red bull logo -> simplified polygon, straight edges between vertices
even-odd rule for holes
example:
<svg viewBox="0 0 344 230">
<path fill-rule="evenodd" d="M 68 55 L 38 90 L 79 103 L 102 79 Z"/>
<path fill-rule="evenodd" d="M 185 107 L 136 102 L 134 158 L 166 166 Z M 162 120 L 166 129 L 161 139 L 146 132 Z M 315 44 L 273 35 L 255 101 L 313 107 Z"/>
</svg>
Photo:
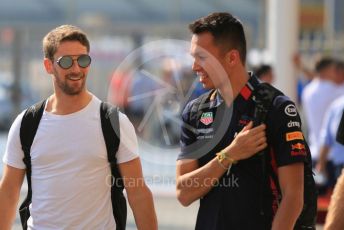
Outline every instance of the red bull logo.
<svg viewBox="0 0 344 230">
<path fill-rule="evenodd" d="M 291 147 L 292 150 L 304 150 L 305 149 L 305 145 L 304 145 L 300 143 L 295 143 L 297 144 L 292 144 Z"/>
<path fill-rule="evenodd" d="M 303 149 L 304 150 L 292 151 L 291 150 L 291 155 L 294 156 L 306 156 L 307 154 L 305 150 Z"/>
</svg>

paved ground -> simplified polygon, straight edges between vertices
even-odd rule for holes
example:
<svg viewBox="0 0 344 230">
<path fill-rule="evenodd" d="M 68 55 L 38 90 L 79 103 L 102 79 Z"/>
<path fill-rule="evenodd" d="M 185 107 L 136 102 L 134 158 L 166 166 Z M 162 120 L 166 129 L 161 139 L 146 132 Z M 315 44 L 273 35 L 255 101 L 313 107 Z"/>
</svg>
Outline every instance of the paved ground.
<svg viewBox="0 0 344 230">
<path fill-rule="evenodd" d="M 155 206 L 158 218 L 159 226 L 159 230 L 193 230 L 197 213 L 198 205 L 198 201 L 188 207 L 184 207 L 179 204 L 175 197 L 171 194 L 163 193 L 165 194 L 155 194 L 154 197 Z M 127 230 L 137 230 L 131 210 L 128 210 L 128 217 Z M 15 224 L 12 230 L 21 230 L 20 222 L 18 216 L 17 217 Z M 317 226 L 316 230 L 323 230 L 322 226 Z"/>
<path fill-rule="evenodd" d="M 194 225 L 198 207 L 198 202 L 186 208 L 182 206 L 177 202 L 176 198 L 170 195 L 164 194 L 162 195 L 158 195 L 154 197 L 155 206 L 158 217 L 159 225 L 159 230 L 190 230 L 194 229 Z M 131 210 L 128 210 L 128 217 L 127 230 L 137 230 Z M 21 230 L 21 227 L 18 215 L 13 230 Z"/>
</svg>

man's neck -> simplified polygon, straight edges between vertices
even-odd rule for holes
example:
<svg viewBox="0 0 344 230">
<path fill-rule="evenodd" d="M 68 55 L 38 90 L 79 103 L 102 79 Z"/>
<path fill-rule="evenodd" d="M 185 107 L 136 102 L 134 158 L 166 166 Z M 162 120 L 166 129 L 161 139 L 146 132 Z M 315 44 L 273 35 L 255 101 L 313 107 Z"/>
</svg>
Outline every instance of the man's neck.
<svg viewBox="0 0 344 230">
<path fill-rule="evenodd" d="M 65 115 L 73 113 L 79 111 L 88 105 L 92 98 L 92 94 L 87 91 L 84 91 L 77 95 L 73 95 L 59 94 L 55 93 L 49 97 L 47 106 L 46 111 L 50 112 L 57 115 Z"/>
<path fill-rule="evenodd" d="M 228 107 L 229 106 L 230 106 L 235 98 L 237 97 L 241 90 L 245 85 L 249 79 L 249 76 L 246 70 L 244 68 L 244 71 L 241 71 L 237 73 L 230 77 L 229 76 L 230 82 L 230 84 L 224 84 L 220 89 L 219 87 L 219 92 L 225 101 Z"/>
</svg>

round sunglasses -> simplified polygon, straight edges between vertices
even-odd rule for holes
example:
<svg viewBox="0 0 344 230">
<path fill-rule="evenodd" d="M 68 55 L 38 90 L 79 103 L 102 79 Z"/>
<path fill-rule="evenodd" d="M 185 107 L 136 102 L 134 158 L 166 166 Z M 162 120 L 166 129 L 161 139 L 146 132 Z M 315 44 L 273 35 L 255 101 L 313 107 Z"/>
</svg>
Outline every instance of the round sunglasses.
<svg viewBox="0 0 344 230">
<path fill-rule="evenodd" d="M 74 58 L 73 60 L 73 56 L 69 55 L 59 57 L 56 62 L 60 67 L 64 69 L 68 69 L 72 67 L 74 62 L 76 59 L 79 66 L 79 67 L 84 68 L 88 67 L 91 63 L 91 57 L 88 55 L 84 54 L 79 56 L 75 59 Z"/>
</svg>

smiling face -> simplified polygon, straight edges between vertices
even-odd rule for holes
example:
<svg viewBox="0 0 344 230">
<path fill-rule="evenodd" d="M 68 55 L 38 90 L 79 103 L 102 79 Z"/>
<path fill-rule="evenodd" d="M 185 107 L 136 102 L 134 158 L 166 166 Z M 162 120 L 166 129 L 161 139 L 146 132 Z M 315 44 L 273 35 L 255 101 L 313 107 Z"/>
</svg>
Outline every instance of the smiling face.
<svg viewBox="0 0 344 230">
<path fill-rule="evenodd" d="M 226 55 L 222 52 L 221 52 L 219 47 L 214 44 L 214 39 L 210 32 L 204 32 L 199 34 L 195 34 L 192 36 L 190 52 L 194 59 L 192 70 L 199 76 L 199 80 L 203 85 L 204 88 L 209 89 L 216 88 L 220 88 L 220 87 L 228 77 L 226 71 Z"/>
<path fill-rule="evenodd" d="M 86 85 L 85 87 L 86 79 L 90 67 L 83 68 L 79 66 L 76 59 L 81 55 L 88 54 L 87 48 L 77 41 L 63 41 L 58 47 L 53 57 L 53 61 L 47 58 L 44 59 L 44 64 L 47 72 L 53 75 L 54 91 L 58 94 L 73 95 L 77 95 L 81 93 L 86 91 Z M 73 56 L 73 65 L 68 69 L 64 69 L 60 67 L 56 61 L 61 57 L 66 55 Z"/>
</svg>

